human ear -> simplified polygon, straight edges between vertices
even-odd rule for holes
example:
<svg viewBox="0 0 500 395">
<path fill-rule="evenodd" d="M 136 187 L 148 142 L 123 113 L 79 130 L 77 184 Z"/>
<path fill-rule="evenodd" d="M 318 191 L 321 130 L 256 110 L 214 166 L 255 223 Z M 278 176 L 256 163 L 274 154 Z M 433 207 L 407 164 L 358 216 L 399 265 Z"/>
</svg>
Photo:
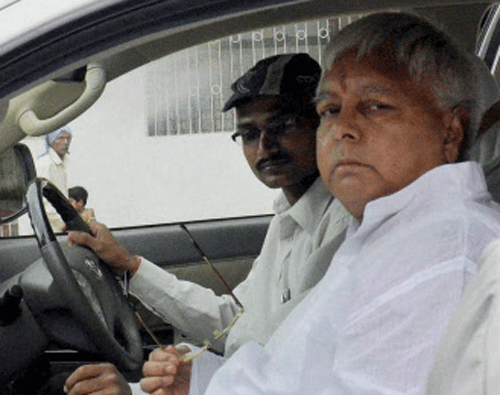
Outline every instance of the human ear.
<svg viewBox="0 0 500 395">
<path fill-rule="evenodd" d="M 465 132 L 469 127 L 470 120 L 469 118 L 468 111 L 462 107 L 457 107 L 445 114 L 444 119 L 445 132 L 444 137 L 444 154 L 447 163 L 452 163 L 456 162 L 459 156 L 461 147 Z"/>
</svg>

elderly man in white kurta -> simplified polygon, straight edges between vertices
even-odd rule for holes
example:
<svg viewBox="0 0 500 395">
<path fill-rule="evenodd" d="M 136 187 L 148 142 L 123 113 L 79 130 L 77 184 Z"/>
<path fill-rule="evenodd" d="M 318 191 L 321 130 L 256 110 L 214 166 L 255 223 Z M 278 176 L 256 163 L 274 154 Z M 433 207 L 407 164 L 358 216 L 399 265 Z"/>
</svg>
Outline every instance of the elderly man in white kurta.
<svg viewBox="0 0 500 395">
<path fill-rule="evenodd" d="M 318 163 L 321 176 L 330 190 L 353 216 L 344 242 L 335 255 L 324 278 L 291 313 L 264 347 L 253 342 L 241 347 L 213 376 L 207 387 L 211 372 L 205 377 L 207 358 L 193 362 L 192 377 L 175 348 L 154 351 L 144 366 L 141 388 L 148 393 L 183 394 L 306 394 L 365 395 L 424 394 L 426 381 L 437 345 L 466 285 L 475 272 L 483 247 L 500 235 L 500 209 L 488 193 L 481 166 L 473 162 L 461 162 L 479 122 L 478 90 L 470 59 L 457 48 L 446 35 L 418 17 L 397 13 L 384 13 L 361 18 L 339 32 L 326 52 L 324 72 L 316 100 L 321 121 L 317 134 Z"/>
<path fill-rule="evenodd" d="M 45 151 L 35 162 L 38 177 L 42 177 L 47 179 L 53 184 L 67 197 L 68 193 L 67 167 L 69 148 L 71 143 L 72 135 L 70 128 L 66 126 L 49 133 L 44 137 L 45 147 Z M 64 223 L 52 205 L 45 203 L 46 211 L 50 224 L 55 232 L 61 232 L 64 228 Z"/>
</svg>

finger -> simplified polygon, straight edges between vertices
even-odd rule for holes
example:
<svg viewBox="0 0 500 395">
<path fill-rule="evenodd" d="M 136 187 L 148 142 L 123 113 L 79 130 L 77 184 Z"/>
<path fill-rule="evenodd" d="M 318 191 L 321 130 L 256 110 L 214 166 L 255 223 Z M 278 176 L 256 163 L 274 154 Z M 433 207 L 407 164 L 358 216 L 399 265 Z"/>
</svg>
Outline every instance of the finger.
<svg viewBox="0 0 500 395">
<path fill-rule="evenodd" d="M 162 378 L 160 377 L 145 377 L 147 378 L 142 378 L 140 381 L 140 389 L 146 392 L 151 393 L 161 388 L 162 384 Z"/>
<path fill-rule="evenodd" d="M 90 379 L 76 382 L 73 386 L 65 385 L 64 390 L 67 395 L 74 395 L 91 394 L 96 392 L 102 389 L 98 380 L 96 379 Z"/>
<path fill-rule="evenodd" d="M 140 380 L 140 386 L 141 390 L 148 393 L 153 395 L 162 394 L 170 394 L 168 388 L 173 382 L 172 377 L 167 378 L 169 379 L 158 377 L 147 377 L 149 378 L 144 378 Z"/>
<path fill-rule="evenodd" d="M 94 235 L 96 235 L 100 232 L 109 231 L 107 227 L 103 224 L 96 221 L 94 217 L 92 222 L 91 220 L 88 225 L 91 231 Z"/>
<path fill-rule="evenodd" d="M 186 345 L 179 345 L 174 347 L 179 351 L 180 356 L 183 356 L 191 352 L 193 350 Z"/>
<path fill-rule="evenodd" d="M 112 391 L 119 388 L 122 394 L 130 393 L 127 390 L 128 385 L 125 380 L 120 374 L 115 366 L 110 363 L 99 364 L 85 365 L 77 369 L 67 380 L 64 387 L 65 392 L 69 395 L 78 394 L 88 394 L 103 390 Z"/>
<path fill-rule="evenodd" d="M 143 370 L 144 376 L 149 377 L 162 377 L 168 375 L 175 375 L 178 369 L 178 365 L 170 362 L 155 362 L 147 361 L 143 366 Z"/>
<path fill-rule="evenodd" d="M 69 393 L 77 384 L 94 378 L 99 375 L 100 370 L 97 366 L 93 365 L 85 365 L 76 369 L 68 378 L 65 383 L 64 389 L 66 393 Z"/>
<path fill-rule="evenodd" d="M 181 359 L 182 354 L 173 346 L 169 346 L 165 348 L 158 348 L 154 350 L 154 351 L 150 353 L 149 358 L 150 361 L 167 361 L 174 362 Z"/>
<path fill-rule="evenodd" d="M 69 246 L 71 246 L 75 244 L 89 247 L 89 248 L 93 249 L 93 245 L 95 247 L 97 240 L 92 236 L 85 232 L 77 231 L 71 231 L 68 235 L 67 242 Z"/>
</svg>

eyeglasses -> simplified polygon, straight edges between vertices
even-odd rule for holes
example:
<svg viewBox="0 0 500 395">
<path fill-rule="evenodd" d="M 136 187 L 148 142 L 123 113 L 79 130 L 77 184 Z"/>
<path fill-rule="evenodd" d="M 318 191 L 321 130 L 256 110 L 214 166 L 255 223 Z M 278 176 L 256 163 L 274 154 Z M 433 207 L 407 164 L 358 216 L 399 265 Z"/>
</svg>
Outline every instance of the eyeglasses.
<svg viewBox="0 0 500 395">
<path fill-rule="evenodd" d="M 235 133 L 231 137 L 234 141 L 240 145 L 251 146 L 256 145 L 258 142 L 262 133 L 265 132 L 268 137 L 274 140 L 299 130 L 298 125 L 298 120 L 297 116 L 291 115 L 284 115 L 271 120 L 265 127 L 261 128 L 251 125 L 241 125 Z"/>
<path fill-rule="evenodd" d="M 240 309 L 227 327 L 221 331 L 214 330 L 212 342 L 214 342 L 226 336 L 234 326 L 238 319 L 242 316 L 244 309 L 242 304 L 234 294 L 230 286 L 206 255 L 188 230 L 184 224 L 180 224 L 181 229 L 188 235 L 194 246 L 205 262 L 209 265 L 213 272 L 217 275 L 232 298 Z M 132 306 L 136 316 L 143 327 L 148 333 L 159 348 L 163 349 L 165 348 L 153 332 L 146 323 L 138 311 Z M 196 352 L 183 357 L 182 362 L 187 363 L 200 355 L 212 346 L 211 341 L 205 340 L 204 345 Z M 130 273 L 127 271 L 124 278 L 124 291 L 126 296 L 128 296 L 128 286 L 130 279 Z"/>
</svg>

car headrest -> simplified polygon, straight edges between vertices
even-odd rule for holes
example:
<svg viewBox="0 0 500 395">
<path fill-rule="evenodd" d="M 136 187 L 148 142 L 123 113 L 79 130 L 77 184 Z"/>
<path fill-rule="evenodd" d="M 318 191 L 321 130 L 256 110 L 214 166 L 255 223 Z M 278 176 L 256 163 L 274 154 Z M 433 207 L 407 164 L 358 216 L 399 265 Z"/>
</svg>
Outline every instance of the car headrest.
<svg viewBox="0 0 500 395">
<path fill-rule="evenodd" d="M 468 154 L 468 159 L 476 161 L 488 168 L 495 162 L 500 159 L 500 100 L 491 106 L 484 114 L 480 125 L 478 131 L 476 139 Z"/>
<path fill-rule="evenodd" d="M 468 159 L 478 162 L 482 165 L 484 172 L 489 192 L 491 193 L 495 201 L 500 202 L 500 101 L 497 101 L 484 115 L 481 124 L 479 128 L 477 138 L 470 150 L 468 155 Z"/>
<path fill-rule="evenodd" d="M 484 62 L 477 56 L 473 56 L 472 60 L 474 64 L 476 76 L 476 82 L 480 90 L 478 106 L 479 115 L 481 115 L 481 121 L 479 125 L 475 127 L 471 125 L 477 131 L 474 137 L 472 146 L 468 151 L 466 159 L 478 162 L 483 166 L 489 190 L 495 200 L 500 202 L 500 90 L 497 82 Z"/>
<path fill-rule="evenodd" d="M 478 162 L 482 165 L 489 191 L 492 195 L 495 201 L 500 202 L 500 102 L 497 102 L 487 113 L 480 129 L 481 133 L 469 152 L 468 159 Z"/>
<path fill-rule="evenodd" d="M 482 59 L 475 55 L 469 55 L 470 59 L 472 63 L 474 72 L 475 83 L 477 90 L 477 102 L 475 107 L 472 111 L 475 119 L 483 119 L 486 112 L 498 101 L 500 101 L 500 87 L 498 83 L 487 66 Z M 471 124 L 471 129 L 473 132 L 472 141 L 475 141 L 479 137 L 477 132 L 481 127 L 482 122 L 478 125 L 476 120 L 476 124 Z"/>
</svg>

